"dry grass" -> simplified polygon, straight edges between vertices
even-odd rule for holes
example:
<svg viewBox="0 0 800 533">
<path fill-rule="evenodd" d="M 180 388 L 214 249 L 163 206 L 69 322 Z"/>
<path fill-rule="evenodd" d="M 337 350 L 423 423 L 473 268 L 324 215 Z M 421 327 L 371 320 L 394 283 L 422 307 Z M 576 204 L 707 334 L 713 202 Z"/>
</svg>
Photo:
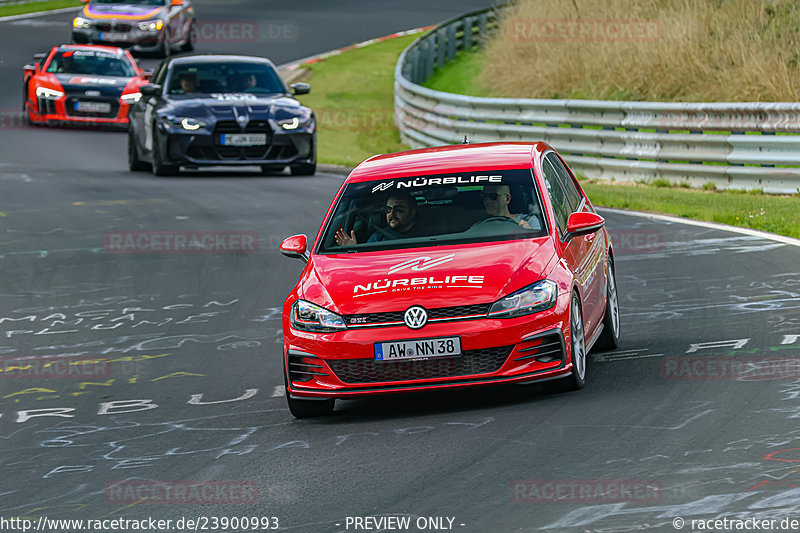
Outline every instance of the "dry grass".
<svg viewBox="0 0 800 533">
<path fill-rule="evenodd" d="M 522 0 L 514 7 L 509 9 L 501 22 L 501 29 L 488 44 L 481 77 L 494 95 L 536 98 L 575 98 L 680 101 L 798 101 L 800 88 L 800 4 L 795 0 Z"/>
</svg>

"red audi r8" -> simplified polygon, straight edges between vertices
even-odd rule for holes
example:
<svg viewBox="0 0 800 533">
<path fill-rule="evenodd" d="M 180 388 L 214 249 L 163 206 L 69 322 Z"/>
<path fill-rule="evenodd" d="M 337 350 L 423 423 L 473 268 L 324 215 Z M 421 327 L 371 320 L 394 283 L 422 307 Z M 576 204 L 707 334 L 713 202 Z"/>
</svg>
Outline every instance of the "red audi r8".
<svg viewBox="0 0 800 533">
<path fill-rule="evenodd" d="M 46 54 L 34 55 L 35 64 L 24 66 L 23 93 L 23 109 L 30 124 L 45 124 L 53 122 L 64 122 L 76 124 L 115 124 L 124 126 L 128 125 L 128 108 L 141 97 L 139 87 L 148 83 L 147 74 L 141 70 L 129 52 L 116 47 L 79 45 L 64 45 L 54 47 Z"/>
<path fill-rule="evenodd" d="M 603 221 L 560 156 L 546 143 L 462 144 L 372 157 L 353 170 L 339 190 L 309 251 L 305 234 L 287 238 L 280 246 L 282 254 L 303 259 L 307 263 L 283 307 L 284 374 L 289 408 L 295 418 L 331 414 L 336 399 L 402 392 L 530 382 L 562 378 L 575 390 L 585 385 L 587 353 L 594 345 L 615 349 L 621 333 L 611 240 Z"/>
</svg>

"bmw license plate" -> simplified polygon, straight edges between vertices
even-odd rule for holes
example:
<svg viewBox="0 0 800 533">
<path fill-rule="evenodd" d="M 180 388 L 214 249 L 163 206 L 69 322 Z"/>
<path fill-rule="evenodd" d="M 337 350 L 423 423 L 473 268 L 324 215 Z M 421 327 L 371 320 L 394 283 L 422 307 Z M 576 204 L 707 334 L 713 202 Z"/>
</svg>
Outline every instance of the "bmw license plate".
<svg viewBox="0 0 800 533">
<path fill-rule="evenodd" d="M 267 135 L 264 133 L 258 133 L 256 134 L 224 134 L 220 135 L 220 144 L 226 146 L 265 146 L 267 143 Z"/>
<path fill-rule="evenodd" d="M 98 102 L 76 101 L 75 104 L 75 110 L 82 112 L 105 113 L 109 113 L 111 110 L 111 103 Z"/>
<path fill-rule="evenodd" d="M 127 33 L 109 32 L 102 32 L 98 34 L 98 40 L 102 41 L 111 42 L 127 42 L 131 40 L 131 35 Z"/>
<path fill-rule="evenodd" d="M 425 359 L 435 357 L 449 357 L 461 355 L 461 350 L 460 337 L 443 337 L 439 338 L 419 339 L 412 340 L 377 343 L 374 344 L 375 361 L 389 361 L 419 359 Z"/>
</svg>

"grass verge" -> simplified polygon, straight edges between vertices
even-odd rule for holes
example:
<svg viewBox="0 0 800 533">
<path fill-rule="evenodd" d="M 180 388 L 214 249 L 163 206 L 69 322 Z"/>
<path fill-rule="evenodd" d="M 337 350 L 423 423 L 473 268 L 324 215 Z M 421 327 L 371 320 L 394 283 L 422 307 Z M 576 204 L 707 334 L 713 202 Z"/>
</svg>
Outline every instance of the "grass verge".
<svg viewBox="0 0 800 533">
<path fill-rule="evenodd" d="M 31 13 L 46 11 L 72 7 L 78 8 L 83 4 L 78 0 L 47 0 L 48 1 L 25 2 L 27 3 L 0 6 L 0 17 L 10 16 Z"/>
<path fill-rule="evenodd" d="M 304 104 L 313 108 L 318 121 L 318 158 L 319 162 L 353 166 L 375 154 L 401 151 L 409 148 L 401 143 L 400 136 L 394 122 L 394 103 L 393 90 L 394 68 L 400 53 L 419 35 L 413 35 L 385 41 L 349 51 L 314 64 L 310 65 L 312 90 L 311 94 L 298 97 Z"/>
</svg>

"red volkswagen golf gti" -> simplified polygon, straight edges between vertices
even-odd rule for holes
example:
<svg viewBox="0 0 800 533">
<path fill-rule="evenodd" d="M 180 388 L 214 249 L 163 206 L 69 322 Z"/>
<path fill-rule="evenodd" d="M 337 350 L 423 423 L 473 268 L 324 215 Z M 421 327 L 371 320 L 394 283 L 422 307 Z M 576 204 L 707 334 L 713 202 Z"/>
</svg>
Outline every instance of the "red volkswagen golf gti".
<svg viewBox="0 0 800 533">
<path fill-rule="evenodd" d="M 575 390 L 585 386 L 587 353 L 594 345 L 609 349 L 617 347 L 620 328 L 611 239 L 601 218 L 560 156 L 544 142 L 459 145 L 410 151 L 372 157 L 353 170 L 339 190 L 311 247 L 304 234 L 287 238 L 279 247 L 284 255 L 301 258 L 307 263 L 283 307 L 284 372 L 289 409 L 296 418 L 331 414 L 336 399 L 392 393 L 540 381 L 563 377 Z"/>
</svg>

